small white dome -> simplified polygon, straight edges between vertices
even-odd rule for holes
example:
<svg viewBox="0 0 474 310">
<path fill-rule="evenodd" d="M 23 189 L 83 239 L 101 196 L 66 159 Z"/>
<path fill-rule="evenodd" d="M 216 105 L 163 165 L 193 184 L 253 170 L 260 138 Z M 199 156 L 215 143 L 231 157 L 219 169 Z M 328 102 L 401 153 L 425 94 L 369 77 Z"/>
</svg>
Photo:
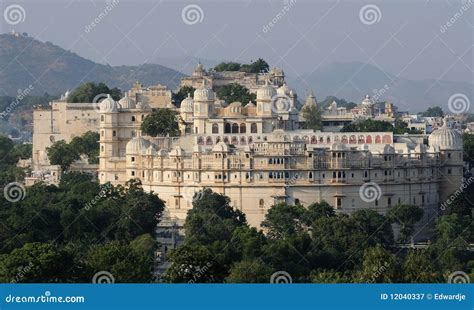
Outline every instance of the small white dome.
<svg viewBox="0 0 474 310">
<path fill-rule="evenodd" d="M 272 100 L 272 99 L 276 94 L 276 93 L 275 89 L 266 82 L 265 85 L 258 89 L 257 92 L 256 99 L 259 100 Z"/>
<path fill-rule="evenodd" d="M 361 104 L 365 106 L 373 105 L 374 103 L 373 99 L 368 95 L 367 94 L 363 100 L 362 100 Z"/>
<path fill-rule="evenodd" d="M 100 111 L 103 112 L 118 112 L 118 105 L 116 101 L 108 94 L 106 98 L 100 102 L 99 107 L 100 105 Z"/>
<path fill-rule="evenodd" d="M 196 89 L 194 93 L 194 101 L 211 101 L 215 100 L 215 94 L 212 90 L 211 88 L 206 85 L 206 80 L 203 80 L 203 84 L 201 87 L 201 88 Z"/>
<path fill-rule="evenodd" d="M 181 102 L 180 111 L 181 112 L 193 112 L 193 107 L 194 101 L 192 97 L 191 97 L 189 93 L 188 92 L 188 96 Z"/>
<path fill-rule="evenodd" d="M 126 148 L 126 153 L 129 154 L 138 154 L 142 152 L 146 152 L 146 150 L 149 146 L 150 142 L 140 136 L 139 137 L 135 137 L 133 138 L 127 143 Z"/>
<path fill-rule="evenodd" d="M 119 100 L 118 104 L 120 105 L 121 109 L 135 109 L 136 107 L 135 102 L 129 97 L 127 92 L 123 98 Z"/>
<path fill-rule="evenodd" d="M 434 147 L 437 146 L 442 150 L 461 150 L 463 147 L 462 135 L 458 131 L 451 129 L 446 126 L 446 120 L 443 126 L 432 133 L 429 137 L 429 145 Z"/>
</svg>

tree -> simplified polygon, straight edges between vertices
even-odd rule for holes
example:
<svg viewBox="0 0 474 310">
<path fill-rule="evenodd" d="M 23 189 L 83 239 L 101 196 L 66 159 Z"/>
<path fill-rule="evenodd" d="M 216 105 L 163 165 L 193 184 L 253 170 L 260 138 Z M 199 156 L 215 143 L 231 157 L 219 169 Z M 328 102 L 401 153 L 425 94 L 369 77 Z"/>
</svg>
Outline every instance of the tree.
<svg viewBox="0 0 474 310">
<path fill-rule="evenodd" d="M 155 110 L 150 114 L 146 116 L 141 125 L 141 130 L 146 134 L 154 137 L 159 136 L 178 136 L 180 132 L 179 130 L 178 119 L 179 116 L 177 112 L 166 108 L 160 108 Z"/>
<path fill-rule="evenodd" d="M 322 130 L 322 119 L 321 112 L 317 106 L 311 106 L 309 107 L 304 107 L 302 111 L 302 115 L 304 119 L 303 126 L 304 129 Z"/>
<path fill-rule="evenodd" d="M 63 140 L 54 143 L 51 147 L 47 147 L 47 153 L 49 160 L 52 165 L 60 165 L 63 171 L 69 170 L 68 169 L 73 162 L 80 159 L 80 155 L 79 151 Z"/>
<path fill-rule="evenodd" d="M 194 94 L 195 88 L 191 86 L 182 86 L 177 93 L 173 93 L 172 98 L 178 107 L 184 99 L 187 98 L 188 94 L 193 98 Z"/>
<path fill-rule="evenodd" d="M 387 216 L 392 222 L 400 225 L 400 229 L 399 242 L 407 242 L 410 238 L 414 231 L 414 227 L 417 222 L 422 219 L 424 211 L 419 207 L 412 205 L 400 204 L 392 208 L 388 211 Z"/>
<path fill-rule="evenodd" d="M 474 135 L 472 134 L 463 134 L 463 160 L 469 164 L 469 168 L 471 169 L 474 165 Z"/>
<path fill-rule="evenodd" d="M 216 263 L 212 254 L 204 245 L 190 245 L 186 244 L 172 251 L 169 257 L 170 262 L 172 263 L 170 267 L 166 272 L 163 278 L 168 282 L 173 283 L 216 283 L 223 282 L 228 273 L 226 269 L 219 263 Z"/>
<path fill-rule="evenodd" d="M 68 272 L 69 268 L 73 264 L 71 256 L 57 246 L 50 243 L 28 243 L 19 248 L 15 249 L 9 254 L 0 255 L 0 277 L 3 282 L 17 282 L 40 283 L 67 282 L 69 277 Z"/>
<path fill-rule="evenodd" d="M 239 71 L 241 67 L 241 65 L 240 63 L 232 62 L 222 62 L 220 63 L 214 67 L 214 70 L 218 72 L 229 71 Z"/>
<path fill-rule="evenodd" d="M 100 137 L 98 132 L 88 131 L 81 136 L 74 137 L 71 141 L 70 144 L 73 149 L 77 150 L 79 154 L 83 154 L 87 156 L 89 164 L 98 164 L 99 162 L 98 155 L 99 157 L 99 141 Z"/>
<path fill-rule="evenodd" d="M 422 132 L 422 131 L 414 129 L 409 129 L 407 123 L 399 119 L 396 119 L 394 123 L 394 127 L 393 132 L 395 134 L 406 134 L 404 133 L 413 134 L 421 134 Z"/>
<path fill-rule="evenodd" d="M 355 212 L 351 215 L 352 220 L 354 220 L 358 226 L 362 228 L 368 236 L 378 244 L 379 243 L 385 246 L 390 246 L 394 241 L 393 231 L 390 223 L 385 216 L 373 210 L 366 209 L 362 209 Z"/>
<path fill-rule="evenodd" d="M 409 251 L 404 261 L 403 266 L 403 281 L 409 283 L 432 283 L 443 282 L 444 279 L 436 272 L 435 261 L 430 255 L 429 250 L 421 249 L 415 249 Z"/>
<path fill-rule="evenodd" d="M 108 86 L 103 83 L 99 83 L 97 84 L 93 82 L 88 82 L 79 86 L 68 96 L 67 100 L 71 103 L 75 103 L 92 102 L 97 95 L 104 94 L 110 94 L 114 100 L 119 100 L 121 97 L 121 92 L 118 88 L 114 88 L 110 89 Z"/>
<path fill-rule="evenodd" d="M 397 270 L 398 270 L 397 261 L 394 255 L 390 253 L 380 245 L 376 245 L 375 247 L 368 248 L 364 253 L 362 268 L 360 272 L 358 277 L 358 281 L 362 282 L 377 283 L 392 283 L 397 281 L 398 277 Z"/>
<path fill-rule="evenodd" d="M 104 244 L 92 247 L 89 251 L 86 260 L 86 265 L 89 270 L 91 275 L 101 271 L 106 271 L 111 273 L 115 280 L 115 282 L 121 282 L 134 283 L 139 282 L 144 283 L 152 281 L 152 274 L 154 261 L 154 257 L 150 253 L 141 251 L 134 248 L 127 244 L 122 244 L 116 241 L 112 241 Z"/>
<path fill-rule="evenodd" d="M 444 117 L 444 113 L 441 107 L 437 106 L 433 107 L 430 107 L 424 112 L 422 114 L 423 117 Z"/>
<path fill-rule="evenodd" d="M 249 92 L 249 91 L 246 87 L 241 85 L 237 83 L 232 83 L 225 85 L 221 86 L 217 91 L 217 95 L 220 99 L 224 100 L 229 103 L 235 102 L 236 101 L 241 102 L 244 107 L 249 101 L 255 102 L 256 98 L 255 94 Z"/>
<path fill-rule="evenodd" d="M 283 238 L 304 231 L 307 223 L 305 222 L 306 216 L 306 209 L 301 205 L 292 206 L 285 203 L 280 203 L 271 207 L 266 214 L 261 226 L 267 230 L 267 234 L 270 238 L 277 239 Z"/>
<path fill-rule="evenodd" d="M 341 130 L 341 132 L 393 132 L 394 128 L 389 122 L 370 119 L 359 121 L 358 121 L 344 125 L 344 126 Z"/>
<path fill-rule="evenodd" d="M 261 260 L 255 259 L 253 260 L 245 260 L 235 263 L 232 267 L 229 276 L 224 280 L 228 283 L 269 283 L 271 276 L 273 272 L 272 268 Z"/>
<path fill-rule="evenodd" d="M 251 64 L 245 64 L 241 65 L 240 70 L 241 71 L 251 73 L 265 73 L 269 71 L 269 66 L 267 62 L 261 58 L 259 58 L 255 61 L 251 62 Z"/>
</svg>

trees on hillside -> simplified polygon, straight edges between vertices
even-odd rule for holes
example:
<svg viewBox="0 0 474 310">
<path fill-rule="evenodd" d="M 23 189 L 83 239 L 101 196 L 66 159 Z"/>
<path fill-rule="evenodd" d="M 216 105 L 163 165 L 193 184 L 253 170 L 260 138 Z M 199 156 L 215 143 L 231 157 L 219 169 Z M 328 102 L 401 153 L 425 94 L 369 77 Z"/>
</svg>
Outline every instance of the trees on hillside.
<svg viewBox="0 0 474 310">
<path fill-rule="evenodd" d="M 68 96 L 67 101 L 73 103 L 86 103 L 93 102 L 94 98 L 98 95 L 103 94 L 110 94 L 114 100 L 119 100 L 121 97 L 121 90 L 117 88 L 110 88 L 104 83 L 87 82 L 82 84 L 72 91 Z"/>
</svg>

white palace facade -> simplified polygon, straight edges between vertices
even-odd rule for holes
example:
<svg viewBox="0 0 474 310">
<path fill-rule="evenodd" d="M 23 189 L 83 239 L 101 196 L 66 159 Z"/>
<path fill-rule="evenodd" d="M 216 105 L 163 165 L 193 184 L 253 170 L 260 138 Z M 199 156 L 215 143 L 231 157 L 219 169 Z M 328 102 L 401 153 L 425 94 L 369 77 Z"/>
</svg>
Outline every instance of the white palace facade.
<svg viewBox="0 0 474 310">
<path fill-rule="evenodd" d="M 98 176 L 101 183 L 123 184 L 134 177 L 140 179 L 145 190 L 155 192 L 164 201 L 171 215 L 183 220 L 192 205 L 194 193 L 206 187 L 230 197 L 232 207 L 244 211 L 250 224 L 258 227 L 270 207 L 277 202 L 307 205 L 325 200 L 339 211 L 349 213 L 362 208 L 369 208 L 383 213 L 398 204 L 410 204 L 419 206 L 425 210 L 425 222 L 438 212 L 439 204 L 460 187 L 463 175 L 462 138 L 458 132 L 444 126 L 430 135 L 404 135 L 398 136 L 385 132 L 356 133 L 326 132 L 299 129 L 299 112 L 296 106 L 294 92 L 284 84 L 278 89 L 271 85 L 262 85 L 257 91 L 256 104 L 235 102 L 223 105 L 211 88 L 203 84 L 193 95 L 183 100 L 179 109 L 182 136 L 173 138 L 156 138 L 142 135 L 140 128 L 141 122 L 152 110 L 147 104 L 127 96 L 116 102 L 110 97 L 101 102 L 99 123 L 100 143 L 100 158 Z M 312 95 L 304 104 L 317 104 Z"/>
</svg>

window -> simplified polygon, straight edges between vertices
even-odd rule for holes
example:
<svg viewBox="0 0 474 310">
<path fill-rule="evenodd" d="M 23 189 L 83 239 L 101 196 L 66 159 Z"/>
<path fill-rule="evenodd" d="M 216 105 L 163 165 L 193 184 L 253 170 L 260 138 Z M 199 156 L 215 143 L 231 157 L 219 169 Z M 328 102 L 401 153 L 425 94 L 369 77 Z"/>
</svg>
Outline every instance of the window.
<svg viewBox="0 0 474 310">
<path fill-rule="evenodd" d="M 264 208 L 264 199 L 260 199 L 259 202 L 259 206 L 260 208 Z"/>
<path fill-rule="evenodd" d="M 447 154 L 449 159 L 451 158 L 451 153 L 449 153 Z"/>
<path fill-rule="evenodd" d="M 246 133 L 246 125 L 245 123 L 241 123 L 240 126 L 240 133 Z"/>
<path fill-rule="evenodd" d="M 300 204 L 300 200 L 299 199 L 295 199 L 295 205 L 299 205 Z"/>
<path fill-rule="evenodd" d="M 101 115 L 101 122 L 104 122 L 104 115 Z"/>
<path fill-rule="evenodd" d="M 254 123 L 252 123 L 251 126 L 251 133 L 257 133 L 257 125 Z"/>
<path fill-rule="evenodd" d="M 131 162 L 135 162 L 135 157 L 133 155 L 131 158 Z"/>
<path fill-rule="evenodd" d="M 212 127 L 212 133 L 215 134 L 219 133 L 218 126 L 218 124 L 213 124 Z"/>
<path fill-rule="evenodd" d="M 101 146 L 101 150 L 103 153 L 104 149 L 104 146 Z"/>
<path fill-rule="evenodd" d="M 135 116 L 132 116 L 131 119 L 132 122 L 135 122 L 136 119 Z"/>
<path fill-rule="evenodd" d="M 375 202 L 375 206 L 378 206 L 378 199 L 376 199 Z"/>
<path fill-rule="evenodd" d="M 387 203 L 388 207 L 391 207 L 391 199 L 389 196 L 387 199 Z"/>
<path fill-rule="evenodd" d="M 101 135 L 103 138 L 105 134 L 104 131 L 101 131 Z"/>
<path fill-rule="evenodd" d="M 342 205 L 342 198 L 337 198 L 336 201 L 336 205 L 339 209 Z"/>
<path fill-rule="evenodd" d="M 112 134 L 115 138 L 116 134 L 116 131 L 114 129 Z"/>
<path fill-rule="evenodd" d="M 131 171 L 131 176 L 135 176 L 135 171 Z"/>
<path fill-rule="evenodd" d="M 232 133 L 238 133 L 239 131 L 239 127 L 237 123 L 233 123 L 235 124 L 232 124 Z"/>
</svg>

